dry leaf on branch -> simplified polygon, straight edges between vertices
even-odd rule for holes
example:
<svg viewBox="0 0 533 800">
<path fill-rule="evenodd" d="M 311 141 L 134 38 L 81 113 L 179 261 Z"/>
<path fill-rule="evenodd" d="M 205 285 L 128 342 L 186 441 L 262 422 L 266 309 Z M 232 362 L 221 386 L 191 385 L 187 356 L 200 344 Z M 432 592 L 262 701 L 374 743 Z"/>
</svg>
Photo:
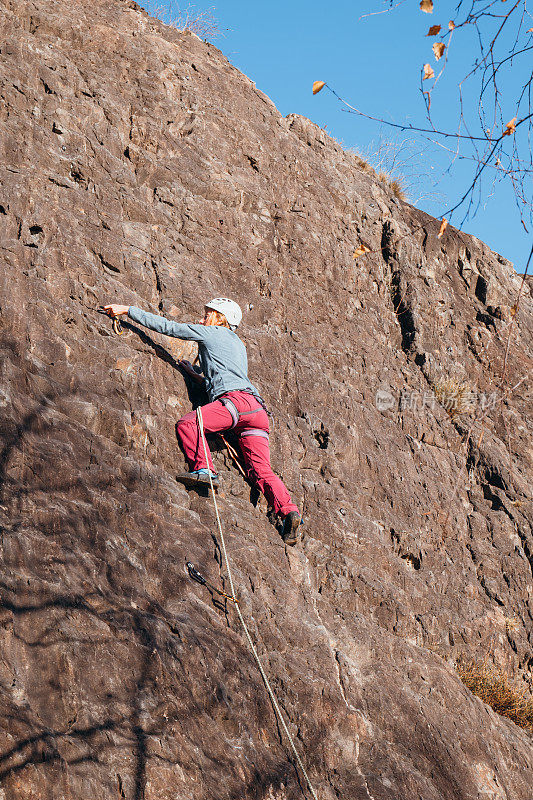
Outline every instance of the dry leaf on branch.
<svg viewBox="0 0 533 800">
<path fill-rule="evenodd" d="M 508 136 L 515 133 L 516 127 L 515 122 L 516 124 L 517 117 L 515 117 L 507 123 L 506 128 L 501 137 Z"/>
<path fill-rule="evenodd" d="M 518 309 L 518 304 L 514 304 L 510 309 L 510 314 L 511 318 L 514 318 L 516 316 Z"/>
<path fill-rule="evenodd" d="M 448 225 L 448 222 L 445 217 L 441 222 L 440 228 L 438 233 L 437 238 L 441 239 Z"/>
<path fill-rule="evenodd" d="M 437 35 L 440 31 L 441 29 L 441 25 L 434 25 L 430 27 L 426 36 L 433 36 Z"/>
<path fill-rule="evenodd" d="M 526 31 L 528 33 L 533 32 L 533 27 L 529 29 Z"/>
<path fill-rule="evenodd" d="M 441 58 L 445 50 L 445 44 L 442 42 L 437 42 L 432 45 L 432 49 L 434 53 L 435 57 L 437 61 Z"/>
<path fill-rule="evenodd" d="M 453 31 L 455 28 L 456 27 L 454 22 L 451 19 L 448 24 L 448 27 L 450 31 Z"/>
<path fill-rule="evenodd" d="M 426 80 L 434 77 L 434 71 L 429 63 L 425 64 L 424 63 L 423 70 L 424 68 L 423 80 Z"/>
<path fill-rule="evenodd" d="M 354 252 L 353 257 L 355 259 L 356 259 L 361 256 L 362 256 L 366 253 L 370 252 L 371 249 L 368 246 L 361 242 Z"/>
<path fill-rule="evenodd" d="M 420 9 L 425 13 L 432 13 L 433 11 L 433 0 L 421 0 L 420 5 Z"/>
<path fill-rule="evenodd" d="M 322 88 L 326 85 L 325 82 L 321 81 L 314 81 L 312 90 L 314 95 L 321 91 Z"/>
<path fill-rule="evenodd" d="M 431 108 L 431 95 L 430 91 L 424 91 L 423 94 L 426 95 L 427 95 L 427 106 L 428 112 Z"/>
</svg>

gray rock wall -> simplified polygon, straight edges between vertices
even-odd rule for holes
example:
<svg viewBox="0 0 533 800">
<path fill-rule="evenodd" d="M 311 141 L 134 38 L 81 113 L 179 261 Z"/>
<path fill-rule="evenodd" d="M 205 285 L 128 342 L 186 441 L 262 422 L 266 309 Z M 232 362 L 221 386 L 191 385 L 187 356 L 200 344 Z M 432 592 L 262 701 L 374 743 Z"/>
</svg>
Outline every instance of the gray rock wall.
<svg viewBox="0 0 533 800">
<path fill-rule="evenodd" d="M 178 320 L 196 320 L 210 296 L 230 294 L 246 309 L 241 333 L 249 352 L 250 374 L 273 410 L 272 461 L 303 509 L 305 540 L 289 550 L 222 448 L 213 442 L 223 487 L 220 505 L 243 612 L 321 800 L 339 797 L 378 800 L 527 800 L 533 779 L 531 737 L 473 696 L 458 679 L 452 663 L 459 654 L 492 661 L 527 687 L 531 681 L 533 537 L 531 523 L 531 283 L 525 287 L 518 316 L 510 325 L 520 281 L 511 264 L 474 238 L 450 228 L 438 241 L 438 222 L 398 199 L 312 122 L 292 114 L 286 119 L 216 48 L 149 18 L 135 3 L 118 0 L 0 0 L 0 287 L 1 405 L 0 775 L 4 800 L 103 798 L 159 800 L 293 800 L 304 792 L 232 607 L 189 579 L 184 565 L 191 560 L 213 584 L 227 589 L 211 502 L 174 482 L 184 465 L 173 424 L 192 404 L 175 360 L 195 355 L 191 345 L 129 326 L 119 338 L 95 308 L 108 301 L 131 303 Z M 454 420 L 435 399 L 434 389 L 450 378 L 471 385 L 475 398 L 505 395 L 479 419 L 479 404 Z M 373 251 L 357 261 L 351 256 L 362 239 Z"/>
</svg>

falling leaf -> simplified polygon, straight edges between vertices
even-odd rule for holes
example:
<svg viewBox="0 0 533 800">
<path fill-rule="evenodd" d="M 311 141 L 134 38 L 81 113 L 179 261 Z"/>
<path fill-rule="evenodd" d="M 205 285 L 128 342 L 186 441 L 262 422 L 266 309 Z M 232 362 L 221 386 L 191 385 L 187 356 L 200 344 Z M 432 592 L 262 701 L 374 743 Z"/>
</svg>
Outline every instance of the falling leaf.
<svg viewBox="0 0 533 800">
<path fill-rule="evenodd" d="M 425 13 L 432 13 L 433 11 L 433 0 L 421 0 L 420 5 L 420 9 Z"/>
<path fill-rule="evenodd" d="M 444 217 L 441 222 L 440 228 L 438 233 L 437 238 L 441 239 L 448 225 L 448 221 Z"/>
<path fill-rule="evenodd" d="M 442 42 L 437 42 L 432 45 L 432 49 L 434 53 L 435 57 L 437 61 L 441 58 L 445 50 L 445 44 Z"/>
<path fill-rule="evenodd" d="M 354 252 L 353 257 L 355 259 L 356 259 L 361 256 L 362 256 L 366 253 L 370 252 L 370 248 L 365 245 L 365 244 L 361 242 Z"/>
<path fill-rule="evenodd" d="M 426 80 L 431 78 L 434 77 L 434 71 L 431 66 L 431 65 L 427 63 L 428 64 L 424 64 L 423 69 L 424 69 L 423 80 Z"/>
<path fill-rule="evenodd" d="M 456 27 L 454 22 L 451 19 L 448 24 L 448 27 L 450 31 L 453 31 L 455 28 Z"/>
<path fill-rule="evenodd" d="M 325 82 L 321 81 L 315 81 L 313 84 L 313 88 L 312 90 L 314 95 L 321 91 L 322 88 L 326 85 Z"/>
<path fill-rule="evenodd" d="M 426 36 L 433 36 L 437 35 L 440 31 L 441 29 L 441 25 L 434 25 L 430 27 Z"/>
<path fill-rule="evenodd" d="M 502 135 L 502 137 L 511 135 L 511 134 L 515 133 L 516 127 L 515 123 L 517 119 L 517 117 L 515 117 L 507 123 L 506 128 Z"/>
</svg>

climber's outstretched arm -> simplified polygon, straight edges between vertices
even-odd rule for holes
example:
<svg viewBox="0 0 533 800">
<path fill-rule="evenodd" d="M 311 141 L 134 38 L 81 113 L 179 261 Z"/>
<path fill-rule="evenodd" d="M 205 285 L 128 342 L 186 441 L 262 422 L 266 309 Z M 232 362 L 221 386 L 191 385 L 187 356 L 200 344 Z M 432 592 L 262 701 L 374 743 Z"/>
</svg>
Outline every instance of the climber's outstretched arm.
<svg viewBox="0 0 533 800">
<path fill-rule="evenodd" d="M 148 328 L 167 335 L 189 340 L 202 341 L 203 337 L 198 329 L 205 327 L 201 325 L 193 325 L 174 323 L 169 321 L 164 318 L 141 310 L 134 307 L 126 306 L 118 304 L 109 304 L 103 307 L 110 317 L 116 317 L 126 314 L 135 321 Z M 183 359 L 179 363 L 183 370 L 197 383 L 205 383 L 205 377 L 187 360 Z"/>
<path fill-rule="evenodd" d="M 156 332 L 172 337 L 200 342 L 204 341 L 212 332 L 209 327 L 201 324 L 178 323 L 170 321 L 165 318 L 142 310 L 133 306 L 127 306 L 116 304 L 105 305 L 104 310 L 112 317 L 119 316 L 126 313 L 130 319 L 139 324 Z"/>
</svg>

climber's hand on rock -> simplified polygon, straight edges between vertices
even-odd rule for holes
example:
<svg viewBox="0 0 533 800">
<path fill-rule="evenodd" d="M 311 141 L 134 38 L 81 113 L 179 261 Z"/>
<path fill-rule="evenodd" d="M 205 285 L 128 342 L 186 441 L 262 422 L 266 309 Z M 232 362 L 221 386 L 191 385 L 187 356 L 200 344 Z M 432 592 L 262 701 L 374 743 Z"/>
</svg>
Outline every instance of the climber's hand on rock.
<svg viewBox="0 0 533 800">
<path fill-rule="evenodd" d="M 179 361 L 179 365 L 188 373 L 193 375 L 197 375 L 197 374 L 189 360 L 187 360 L 183 359 Z"/>
<path fill-rule="evenodd" d="M 111 317 L 117 317 L 124 314 L 128 314 L 129 306 L 114 304 L 104 305 L 104 311 Z"/>
<path fill-rule="evenodd" d="M 199 383 L 203 383 L 205 379 L 204 380 L 203 376 L 196 372 L 192 365 L 190 361 L 184 359 L 179 361 L 179 366 L 182 367 L 185 372 Z"/>
</svg>

